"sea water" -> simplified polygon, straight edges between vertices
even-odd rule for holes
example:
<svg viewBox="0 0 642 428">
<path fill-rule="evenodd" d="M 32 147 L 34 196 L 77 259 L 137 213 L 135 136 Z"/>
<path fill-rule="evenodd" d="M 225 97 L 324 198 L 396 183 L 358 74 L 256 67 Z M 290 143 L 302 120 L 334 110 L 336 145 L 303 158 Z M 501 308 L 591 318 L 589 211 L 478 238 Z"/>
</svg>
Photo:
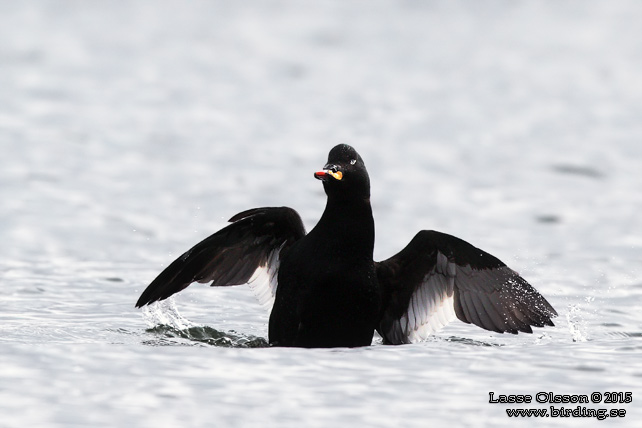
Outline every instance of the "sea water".
<svg viewBox="0 0 642 428">
<path fill-rule="evenodd" d="M 0 3 L 0 427 L 400 426 L 582 426 L 595 423 L 589 409 L 617 410 L 598 423 L 632 427 L 640 417 L 642 370 L 642 125 L 642 4 L 635 2 L 428 2 L 410 1 L 90 2 L 42 1 Z M 340 142 L 355 146 L 369 167 L 377 238 L 374 258 L 380 261 L 398 252 L 422 228 L 451 233 L 499 257 L 533 284 L 559 312 L 555 328 L 536 329 L 533 335 L 499 335 L 456 321 L 423 343 L 353 349 L 283 349 L 266 347 L 268 312 L 258 304 L 248 287 L 211 288 L 195 284 L 161 305 L 140 311 L 133 306 L 143 289 L 166 265 L 240 211 L 257 206 L 290 206 L 300 213 L 309 231 L 324 210 L 325 194 L 312 173 L 325 164 L 328 150 Z M 539 393 L 574 396 L 602 394 L 589 404 L 537 402 Z M 533 402 L 507 404 L 490 402 L 490 395 L 531 395 Z M 508 416 L 516 409 L 546 409 L 549 416 Z"/>
</svg>

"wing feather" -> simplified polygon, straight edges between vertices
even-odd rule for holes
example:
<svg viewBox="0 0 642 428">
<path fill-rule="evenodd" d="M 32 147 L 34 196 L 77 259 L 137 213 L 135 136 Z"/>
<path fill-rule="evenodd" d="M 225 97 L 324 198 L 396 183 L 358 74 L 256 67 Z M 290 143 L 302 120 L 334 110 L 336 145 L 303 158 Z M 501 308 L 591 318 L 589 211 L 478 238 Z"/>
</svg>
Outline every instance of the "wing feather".
<svg viewBox="0 0 642 428">
<path fill-rule="evenodd" d="M 532 327 L 554 326 L 551 318 L 558 314 L 544 297 L 525 280 L 495 257 L 456 237 L 433 231 L 420 231 L 405 249 L 389 259 L 376 264 L 378 279 L 383 289 L 383 306 L 380 325 L 377 329 L 386 343 L 397 344 L 422 340 L 426 335 L 438 330 L 456 318 L 491 331 L 515 333 L 522 332 L 532 333 Z"/>
<path fill-rule="evenodd" d="M 230 219 L 231 224 L 205 239 L 179 257 L 157 276 L 143 292 L 135 306 L 140 307 L 168 297 L 182 290 L 194 282 L 206 283 L 211 282 L 211 286 L 231 286 L 251 282 L 251 286 L 261 303 L 268 305 L 272 301 L 277 287 L 276 283 L 281 253 L 306 234 L 300 217 L 296 211 L 286 207 L 277 208 L 258 208 L 245 211 L 236 215 Z"/>
</svg>

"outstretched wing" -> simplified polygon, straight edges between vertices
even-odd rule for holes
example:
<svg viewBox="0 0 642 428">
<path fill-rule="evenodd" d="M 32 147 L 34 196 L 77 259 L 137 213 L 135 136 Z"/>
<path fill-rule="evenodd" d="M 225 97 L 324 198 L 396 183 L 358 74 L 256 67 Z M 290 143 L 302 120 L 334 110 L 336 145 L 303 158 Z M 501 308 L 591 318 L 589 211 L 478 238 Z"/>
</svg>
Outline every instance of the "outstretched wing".
<svg viewBox="0 0 642 428">
<path fill-rule="evenodd" d="M 232 286 L 250 282 L 261 303 L 265 304 L 272 300 L 276 290 L 277 275 L 281 253 L 306 234 L 300 217 L 295 210 L 285 207 L 278 208 L 256 208 L 237 214 L 229 220 L 231 224 L 205 239 L 183 254 L 158 275 L 143 292 L 137 302 L 136 308 L 164 299 L 184 289 L 193 282 L 205 283 L 210 282 L 212 286 Z M 256 284 L 261 276 L 264 284 Z"/>
<path fill-rule="evenodd" d="M 383 315 L 377 330 L 387 343 L 393 344 L 410 343 L 423 339 L 456 318 L 467 323 L 472 323 L 485 329 L 502 333 L 532 332 L 531 326 L 542 327 L 546 325 L 553 326 L 551 318 L 557 315 L 555 309 L 525 280 L 495 257 L 456 237 L 434 231 L 420 231 L 402 251 L 389 259 L 377 264 L 377 277 L 383 289 Z"/>
</svg>

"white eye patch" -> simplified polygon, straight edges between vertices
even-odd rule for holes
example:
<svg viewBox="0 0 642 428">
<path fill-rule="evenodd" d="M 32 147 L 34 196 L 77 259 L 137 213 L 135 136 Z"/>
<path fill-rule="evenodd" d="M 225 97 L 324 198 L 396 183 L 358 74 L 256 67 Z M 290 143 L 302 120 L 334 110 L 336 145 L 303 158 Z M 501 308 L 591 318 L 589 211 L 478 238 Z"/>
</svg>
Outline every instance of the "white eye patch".
<svg viewBox="0 0 642 428">
<path fill-rule="evenodd" d="M 356 164 L 357 160 L 356 159 L 352 159 L 350 162 L 351 166 L 352 165 Z"/>
</svg>

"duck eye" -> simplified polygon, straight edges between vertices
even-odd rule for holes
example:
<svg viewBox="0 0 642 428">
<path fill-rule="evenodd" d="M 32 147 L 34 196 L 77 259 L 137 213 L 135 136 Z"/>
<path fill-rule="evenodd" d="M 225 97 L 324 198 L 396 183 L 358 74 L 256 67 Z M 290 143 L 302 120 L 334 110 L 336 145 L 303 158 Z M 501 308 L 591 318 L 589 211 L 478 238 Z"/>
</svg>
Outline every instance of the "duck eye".
<svg viewBox="0 0 642 428">
<path fill-rule="evenodd" d="M 352 165 L 356 164 L 357 160 L 356 159 L 352 159 L 350 162 L 350 165 Z"/>
</svg>

